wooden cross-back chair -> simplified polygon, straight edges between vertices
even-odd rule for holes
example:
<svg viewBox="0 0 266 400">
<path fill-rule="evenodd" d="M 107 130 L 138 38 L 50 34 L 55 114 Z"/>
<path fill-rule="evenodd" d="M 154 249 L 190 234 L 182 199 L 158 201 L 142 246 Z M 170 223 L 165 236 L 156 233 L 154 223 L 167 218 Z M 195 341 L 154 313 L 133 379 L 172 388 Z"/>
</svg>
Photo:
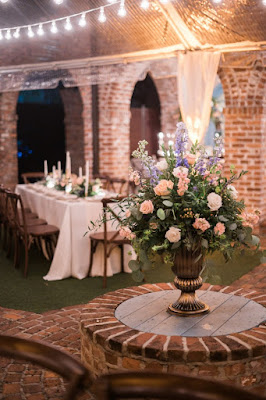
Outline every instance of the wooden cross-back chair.
<svg viewBox="0 0 266 400">
<path fill-rule="evenodd" d="M 69 382 L 64 397 L 65 400 L 74 400 L 79 392 L 91 382 L 88 370 L 76 359 L 72 355 L 50 344 L 47 344 L 43 342 L 30 340 L 12 336 L 0 335 L 0 355 L 14 359 L 24 360 L 48 369 L 56 373 L 64 378 Z"/>
<path fill-rule="evenodd" d="M 139 371 L 134 372 L 126 372 L 104 375 L 97 379 L 92 388 L 97 400 L 107 400 L 144 399 L 185 400 L 234 400 L 238 399 L 245 400 L 263 400 L 265 398 L 242 389 L 242 388 L 224 384 L 220 382 L 189 376 L 153 372 Z"/>
<path fill-rule="evenodd" d="M 2 185 L 0 185 L 0 239 L 3 232 L 3 234 L 2 247 L 5 248 L 6 247 L 7 237 L 7 205 L 6 188 Z"/>
<path fill-rule="evenodd" d="M 58 228 L 52 225 L 47 225 L 45 220 L 39 220 L 45 222 L 45 225 L 27 221 L 21 196 L 15 193 L 7 191 L 7 214 L 9 226 L 13 233 L 15 244 L 14 264 L 18 268 L 20 260 L 20 245 L 23 244 L 25 251 L 24 274 L 25 278 L 27 276 L 28 266 L 28 252 L 31 245 L 34 240 L 38 241 L 40 246 L 45 254 L 46 254 L 50 260 L 52 259 L 57 238 L 59 232 Z"/>
<path fill-rule="evenodd" d="M 118 223 L 119 225 L 119 216 L 116 211 L 110 206 L 115 204 L 115 202 L 123 200 L 125 198 L 122 196 L 118 197 L 112 198 L 106 198 L 102 199 L 103 211 L 103 217 L 104 221 L 103 225 L 104 231 L 100 232 L 92 233 L 90 236 L 90 243 L 91 247 L 90 258 L 89 270 L 88 275 L 90 276 L 92 268 L 93 262 L 93 257 L 96 251 L 98 244 L 101 243 L 103 244 L 104 252 L 104 260 L 103 283 L 103 287 L 106 288 L 107 278 L 107 261 L 115 247 L 119 247 L 121 252 L 120 260 L 121 266 L 121 272 L 124 272 L 124 250 L 123 246 L 126 244 L 130 244 L 130 241 L 125 239 L 119 235 L 119 231 L 115 230 L 109 231 L 107 227 L 107 214 L 110 213 L 117 218 Z"/>
<path fill-rule="evenodd" d="M 27 184 L 35 182 L 39 180 L 45 179 L 44 178 L 45 176 L 43 172 L 29 172 L 21 174 L 21 176 L 23 180 L 24 184 Z"/>
<path fill-rule="evenodd" d="M 123 195 L 127 193 L 128 191 L 127 183 L 128 183 L 126 179 L 120 178 L 110 178 L 108 183 L 107 190 L 116 193 L 120 195 Z"/>
</svg>

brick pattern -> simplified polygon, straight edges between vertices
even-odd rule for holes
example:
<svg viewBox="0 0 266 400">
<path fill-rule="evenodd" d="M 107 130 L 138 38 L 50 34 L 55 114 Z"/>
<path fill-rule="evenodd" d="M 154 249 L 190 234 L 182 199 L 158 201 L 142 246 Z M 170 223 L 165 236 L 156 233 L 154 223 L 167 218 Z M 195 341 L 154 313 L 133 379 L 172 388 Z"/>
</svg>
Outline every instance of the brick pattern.
<svg viewBox="0 0 266 400">
<path fill-rule="evenodd" d="M 16 109 L 18 94 L 17 92 L 7 92 L 3 93 L 0 93 L 0 182 L 6 185 L 7 187 L 14 188 L 18 178 L 17 148 L 17 124 Z"/>
<path fill-rule="evenodd" d="M 135 83 L 133 80 L 124 82 L 99 85 L 99 126 L 100 136 L 99 140 L 100 144 L 100 173 L 103 175 L 109 175 L 115 177 L 124 178 L 128 178 L 128 171 L 130 155 L 130 138 L 129 134 L 130 130 L 130 103 Z"/>
<path fill-rule="evenodd" d="M 64 107 L 65 143 L 66 151 L 70 151 L 71 159 L 71 167 L 72 173 L 78 174 L 78 169 L 80 166 L 83 168 L 83 172 L 85 175 L 84 164 L 85 164 L 84 157 L 84 134 L 83 119 L 82 115 L 83 111 L 83 106 L 82 99 L 80 94 L 79 89 L 74 87 L 74 88 L 61 89 L 60 92 Z"/>
<path fill-rule="evenodd" d="M 120 303 L 133 297 L 150 292 L 165 290 L 174 290 L 174 284 L 160 283 L 162 284 L 147 284 L 142 286 L 122 289 L 106 294 L 91 301 L 81 315 L 81 356 L 83 361 L 95 377 L 105 373 L 121 370 L 150 369 L 168 372 L 181 372 L 206 377 L 210 377 L 224 381 L 253 387 L 262 392 L 265 388 L 266 358 L 266 324 L 240 333 L 214 337 L 191 337 L 169 336 L 142 332 L 128 327 L 115 318 L 115 310 Z M 266 295 L 262 292 L 253 291 L 242 288 L 237 289 L 230 287 L 213 286 L 205 283 L 201 289 L 226 293 L 233 293 L 238 296 L 244 296 L 266 306 Z"/>
<path fill-rule="evenodd" d="M 105 306 L 106 311 L 95 309 L 98 299 L 94 301 L 94 308 L 89 305 L 79 305 L 58 310 L 37 314 L 23 311 L 0 308 L 0 332 L 44 341 L 53 344 L 70 352 L 80 359 L 80 343 L 79 322 L 89 313 L 88 320 L 82 325 L 91 324 L 91 319 L 96 319 L 96 326 L 104 322 L 108 323 L 113 321 L 113 307 L 115 298 L 113 293 L 109 293 L 106 298 L 102 298 L 102 302 Z M 255 378 L 252 374 L 247 359 L 229 361 L 219 360 L 218 355 L 227 356 L 221 344 L 209 338 L 208 347 L 210 354 L 206 351 L 205 355 L 208 362 L 202 363 L 192 360 L 198 360 L 198 355 L 202 356 L 206 343 L 197 338 L 196 345 L 189 341 L 188 364 L 183 361 L 183 348 L 184 344 L 177 340 L 176 347 L 173 339 L 167 343 L 168 357 L 172 354 L 180 360 L 169 365 L 169 371 L 191 373 L 193 361 L 200 375 L 212 377 L 218 370 L 221 378 L 226 382 L 229 375 L 234 378 L 230 382 L 239 381 L 241 376 L 243 385 L 248 389 L 262 393 L 265 388 L 261 388 L 259 382 L 254 386 L 253 380 L 259 378 L 258 374 L 261 373 L 261 379 L 265 379 L 265 372 L 263 372 L 261 355 L 257 354 L 252 363 L 252 368 L 257 368 L 257 374 Z M 0 358 L 0 398 L 3 393 L 6 400 L 25 399 L 35 400 L 58 399 L 62 398 L 63 392 L 62 387 L 63 381 L 51 372 L 41 372 L 39 368 L 25 363 Z M 102 349 L 107 339 L 111 343 L 115 343 L 115 338 L 125 329 L 115 324 L 109 328 L 105 325 L 100 325 L 101 335 L 97 326 L 97 342 L 92 342 L 90 336 L 84 334 L 82 340 L 89 343 L 84 350 L 83 357 L 88 357 L 93 352 L 96 366 L 108 365 L 110 371 L 114 369 L 121 364 L 121 369 L 137 366 L 143 367 L 138 357 L 142 355 L 142 348 L 150 354 L 153 348 L 156 352 L 156 340 L 153 334 L 146 333 L 140 334 L 134 333 L 135 338 L 130 341 L 130 328 L 128 328 L 129 335 L 126 346 L 130 356 L 119 355 L 107 347 L 104 355 Z M 231 286 L 233 291 L 240 289 L 243 294 L 252 292 L 255 298 L 254 287 L 264 293 L 266 288 L 265 265 L 260 265 Z M 117 294 L 119 303 L 132 295 L 136 296 L 143 293 L 148 293 L 152 290 L 173 289 L 172 284 L 158 284 L 139 287 L 132 287 L 119 290 Z M 165 369 L 163 360 L 158 361 L 150 357 L 144 367 L 160 371 Z M 252 335 L 259 333 L 265 338 L 265 328 L 261 327 L 253 331 Z M 92 396 L 88 392 L 78 398 L 84 400 L 90 400 Z M 255 341 L 255 346 L 261 346 L 258 337 Z M 222 290 L 222 287 L 212 287 L 212 290 Z M 253 340 L 247 337 L 242 337 L 242 341 Z M 197 340 L 201 343 L 197 352 Z M 264 297 L 259 301 L 265 305 Z M 116 339 L 117 345 L 121 349 L 120 343 Z M 240 350 L 244 352 L 246 349 L 240 346 Z M 210 362 L 215 356 L 218 360 Z M 139 347 L 145 341 L 145 346 Z M 219 361 L 218 367 L 214 363 Z"/>
<path fill-rule="evenodd" d="M 245 169 L 250 173 L 242 178 L 236 185 L 241 197 L 245 199 L 247 205 L 251 208 L 259 208 L 262 212 L 261 223 L 266 220 L 266 208 L 265 199 L 266 183 L 265 160 L 266 152 L 265 147 L 266 133 L 265 129 L 266 109 L 265 105 L 266 99 L 266 69 L 255 63 L 253 67 L 249 69 L 225 68 L 220 70 L 219 74 L 223 87 L 226 106 L 224 110 L 225 120 L 225 165 L 228 172 L 230 164 L 234 164 L 238 170 Z"/>
<path fill-rule="evenodd" d="M 178 98 L 177 81 L 177 77 L 171 77 L 167 78 L 157 79 L 156 78 L 155 83 L 159 96 L 161 105 L 161 126 L 162 132 L 167 133 L 174 133 L 179 116 L 178 107 Z M 164 139 L 167 140 L 167 138 Z"/>
<path fill-rule="evenodd" d="M 91 86 L 81 86 L 79 88 L 82 100 L 83 106 L 83 111 L 82 115 L 83 119 L 83 125 L 84 155 L 85 161 L 89 161 L 90 165 L 90 176 L 92 176 L 93 160 L 93 145 L 92 122 L 92 107 L 91 90 Z"/>
</svg>

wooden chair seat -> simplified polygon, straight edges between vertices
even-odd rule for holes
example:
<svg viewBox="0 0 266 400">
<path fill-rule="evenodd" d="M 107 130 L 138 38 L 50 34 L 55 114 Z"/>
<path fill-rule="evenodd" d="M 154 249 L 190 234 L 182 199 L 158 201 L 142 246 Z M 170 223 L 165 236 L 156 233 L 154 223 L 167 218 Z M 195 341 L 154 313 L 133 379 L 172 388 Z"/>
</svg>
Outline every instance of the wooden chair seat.
<svg viewBox="0 0 266 400">
<path fill-rule="evenodd" d="M 27 216 L 25 220 L 27 225 L 27 226 L 31 226 L 46 225 L 47 223 L 44 219 L 34 218 L 27 218 Z M 21 226 L 23 226 L 23 222 L 21 220 Z"/>
<path fill-rule="evenodd" d="M 28 208 L 25 210 L 24 210 L 26 218 L 38 218 L 38 215 L 36 213 L 30 212 L 32 211 Z M 22 217 L 22 215 L 21 210 L 18 210 L 18 215 Z"/>
<path fill-rule="evenodd" d="M 111 232 L 107 232 L 106 239 L 108 243 L 111 242 L 113 243 L 114 242 L 118 244 L 125 244 L 125 242 L 126 242 L 124 238 L 120 236 L 118 232 L 114 231 L 109 231 Z M 90 237 L 91 239 L 96 241 L 103 242 L 104 240 L 104 232 L 97 232 L 99 233 L 94 233 L 90 235 Z M 117 233 L 117 236 L 113 236 Z"/>
<path fill-rule="evenodd" d="M 58 228 L 52 225 L 45 224 L 47 225 L 28 226 L 28 233 L 33 236 L 54 235 L 57 235 L 59 232 Z"/>
</svg>

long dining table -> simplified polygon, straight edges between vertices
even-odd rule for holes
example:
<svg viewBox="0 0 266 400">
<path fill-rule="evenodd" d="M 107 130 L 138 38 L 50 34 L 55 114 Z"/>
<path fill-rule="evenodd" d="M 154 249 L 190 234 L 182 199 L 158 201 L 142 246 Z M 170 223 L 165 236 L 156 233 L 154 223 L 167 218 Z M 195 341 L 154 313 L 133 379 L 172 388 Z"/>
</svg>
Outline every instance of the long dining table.
<svg viewBox="0 0 266 400">
<path fill-rule="evenodd" d="M 60 231 L 53 259 L 48 273 L 42 278 L 48 281 L 60 280 L 71 277 L 82 279 L 88 276 L 90 253 L 90 242 L 89 235 L 91 232 L 87 234 L 89 222 L 94 221 L 99 217 L 102 212 L 102 201 L 103 195 L 99 196 L 89 197 L 85 199 L 77 198 L 72 195 L 68 195 L 63 192 L 48 188 L 40 184 L 20 184 L 16 186 L 16 192 L 21 195 L 24 206 L 28 207 L 41 218 L 46 220 L 48 224 L 56 225 Z M 100 243 L 94 256 L 91 276 L 103 276 L 104 266 L 104 254 L 103 247 Z M 107 276 L 110 276 L 121 271 L 120 258 L 120 248 L 115 248 L 112 252 L 107 263 Z M 125 272 L 131 272 L 128 266 L 128 262 L 132 257 L 127 253 L 133 249 L 129 245 L 125 245 L 124 259 Z M 102 231 L 103 227 L 98 230 Z"/>
</svg>

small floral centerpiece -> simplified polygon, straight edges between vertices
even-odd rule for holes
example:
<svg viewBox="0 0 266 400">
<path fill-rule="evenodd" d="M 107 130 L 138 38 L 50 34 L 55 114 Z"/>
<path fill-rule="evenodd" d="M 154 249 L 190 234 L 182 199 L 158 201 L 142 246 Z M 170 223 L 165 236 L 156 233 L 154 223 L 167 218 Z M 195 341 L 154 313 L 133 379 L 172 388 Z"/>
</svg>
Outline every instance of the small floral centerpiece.
<svg viewBox="0 0 266 400">
<path fill-rule="evenodd" d="M 73 194 L 79 197 L 85 197 L 85 177 L 81 176 L 79 177 L 75 174 L 71 174 L 70 178 L 65 174 L 59 177 L 58 171 L 56 170 L 47 176 L 44 183 L 47 187 L 57 189 L 55 190 L 63 191 L 69 194 Z M 100 193 L 102 184 L 98 178 L 88 184 L 88 197 L 94 196 Z"/>
<path fill-rule="evenodd" d="M 120 220 L 120 235 L 130 240 L 137 255 L 137 260 L 130 261 L 129 266 L 132 270 L 134 279 L 140 281 L 144 279 L 145 270 L 154 266 L 159 262 L 170 263 L 176 276 L 175 284 L 182 292 L 180 299 L 169 307 L 170 311 L 185 315 L 208 311 L 208 306 L 198 300 L 194 291 L 201 286 L 202 281 L 199 275 L 203 267 L 203 261 L 206 254 L 217 250 L 222 252 L 226 261 L 232 257 L 236 248 L 259 247 L 259 239 L 252 234 L 252 229 L 259 219 L 259 211 L 247 213 L 243 201 L 238 199 L 238 193 L 232 183 L 241 178 L 247 171 L 236 172 L 232 165 L 230 177 L 225 177 L 223 171 L 221 139 L 217 137 L 211 158 L 206 156 L 204 147 L 196 143 L 189 146 L 189 138 L 185 124 L 181 122 L 177 124 L 175 146 L 163 151 L 164 158 L 157 163 L 150 157 L 145 149 L 147 142 L 141 141 L 138 148 L 132 155 L 141 160 L 146 172 L 144 177 L 137 171 L 131 172 L 131 178 L 139 188 L 137 195 L 131 196 L 120 204 L 121 209 L 124 213 Z"/>
</svg>

